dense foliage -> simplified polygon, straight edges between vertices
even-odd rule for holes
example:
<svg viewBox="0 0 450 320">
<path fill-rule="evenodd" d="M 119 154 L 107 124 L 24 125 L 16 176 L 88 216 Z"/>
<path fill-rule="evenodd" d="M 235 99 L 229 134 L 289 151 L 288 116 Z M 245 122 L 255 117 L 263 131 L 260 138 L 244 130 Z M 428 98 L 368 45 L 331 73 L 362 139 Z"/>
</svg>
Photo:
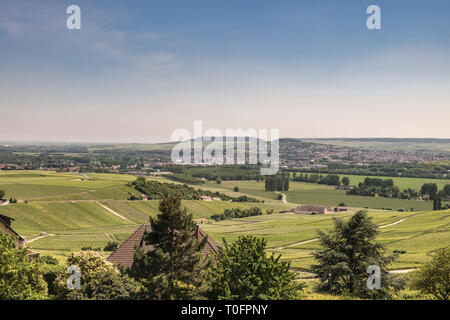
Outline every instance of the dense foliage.
<svg viewBox="0 0 450 320">
<path fill-rule="evenodd" d="M 163 176 L 166 178 L 175 181 L 188 184 L 205 184 L 205 181 L 201 179 L 193 177 L 193 176 L 186 174 L 167 174 Z"/>
<path fill-rule="evenodd" d="M 290 271 L 290 262 L 282 261 L 273 252 L 269 257 L 266 251 L 266 241 L 252 236 L 241 236 L 234 242 L 230 244 L 224 240 L 224 245 L 216 259 L 216 263 L 212 266 L 213 278 L 212 289 L 210 293 L 210 298 L 215 299 L 237 299 L 241 300 L 268 299 L 274 300 L 283 299 L 298 299 L 301 293 L 302 286 L 295 282 L 296 275 Z"/>
<path fill-rule="evenodd" d="M 288 191 L 289 189 L 289 173 L 284 172 L 276 175 L 272 175 L 266 176 L 265 181 L 265 190 L 268 191 Z"/>
<path fill-rule="evenodd" d="M 226 181 L 231 180 L 262 180 L 263 178 L 260 174 L 260 166 L 254 165 L 227 165 L 198 167 L 196 166 L 177 166 L 173 165 L 171 166 L 166 166 L 165 169 L 174 173 L 188 175 L 198 178 L 204 178 L 211 181 L 215 181 L 219 179 Z"/>
<path fill-rule="evenodd" d="M 211 216 L 211 219 L 217 221 L 229 219 L 235 219 L 248 217 L 253 216 L 262 215 L 263 213 L 261 209 L 257 207 L 253 207 L 249 209 L 234 208 L 230 209 L 225 209 L 223 213 L 221 214 L 215 214 Z"/>
<path fill-rule="evenodd" d="M 45 271 L 43 265 L 38 261 L 31 259 L 28 254 L 30 252 L 26 249 L 17 249 L 12 237 L 7 235 L 0 234 L 0 300 L 7 300 L 44 299 L 48 298 L 47 291 L 47 284 L 44 278 Z"/>
<path fill-rule="evenodd" d="M 327 233 L 319 232 L 322 249 L 312 254 L 318 264 L 312 266 L 312 270 L 316 273 L 320 281 L 317 287 L 318 292 L 349 295 L 364 298 L 391 298 L 393 294 L 404 287 L 406 281 L 396 276 L 388 273 L 387 266 L 396 260 L 397 254 L 386 256 L 384 245 L 374 242 L 379 232 L 376 225 L 372 222 L 365 211 L 359 211 L 346 222 L 334 217 L 334 229 Z M 367 268 L 372 265 L 380 267 L 381 276 L 381 289 L 371 289 L 366 286 L 368 277 Z"/>
<path fill-rule="evenodd" d="M 331 174 L 325 176 L 317 174 L 306 174 L 300 173 L 297 175 L 296 171 L 295 173 L 294 171 L 292 180 L 295 181 L 311 183 L 325 184 L 326 185 L 338 186 L 342 183 L 341 182 L 339 175 L 335 175 Z M 349 185 L 350 181 L 344 180 L 349 183 L 346 185 Z"/>
<path fill-rule="evenodd" d="M 99 253 L 91 251 L 85 251 L 72 254 L 67 259 L 67 267 L 72 266 L 77 266 L 81 272 L 81 288 L 70 290 L 67 285 L 67 281 L 69 276 L 66 272 L 62 272 L 55 281 L 55 289 L 58 299 L 75 300 L 124 300 L 136 298 L 139 294 L 141 288 L 140 284 L 133 279 L 122 273 L 110 263 L 106 261 Z"/>
<path fill-rule="evenodd" d="M 377 196 L 389 198 L 400 198 L 400 192 L 399 188 L 394 185 L 394 181 L 391 179 L 367 178 L 361 183 L 358 185 L 359 186 L 347 191 L 348 195 L 373 196 L 371 197 Z"/>
<path fill-rule="evenodd" d="M 129 185 L 141 193 L 146 195 L 150 200 L 155 199 L 161 199 L 172 196 L 178 197 L 183 200 L 200 200 L 201 196 L 216 197 L 222 200 L 230 200 L 236 202 L 259 202 L 261 201 L 245 196 L 235 197 L 231 197 L 221 193 L 208 191 L 209 190 L 196 189 L 185 184 L 163 183 L 153 180 L 147 180 L 143 177 L 139 177 Z"/>
<path fill-rule="evenodd" d="M 431 261 L 422 267 L 413 275 L 412 288 L 420 290 L 423 293 L 433 296 L 435 299 L 446 300 L 450 300 L 450 246 L 439 250 L 435 253 Z"/>
</svg>

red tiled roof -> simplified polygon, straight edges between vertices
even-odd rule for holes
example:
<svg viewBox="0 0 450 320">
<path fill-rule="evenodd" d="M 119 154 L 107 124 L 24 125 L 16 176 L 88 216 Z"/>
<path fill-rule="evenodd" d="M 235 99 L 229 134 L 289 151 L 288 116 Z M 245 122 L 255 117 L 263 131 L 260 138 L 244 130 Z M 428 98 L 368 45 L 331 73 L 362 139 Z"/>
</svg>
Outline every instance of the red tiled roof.
<svg viewBox="0 0 450 320">
<path fill-rule="evenodd" d="M 145 233 L 151 232 L 151 225 L 142 225 L 121 245 L 107 258 L 108 262 L 117 263 L 122 266 L 130 268 L 133 264 L 134 258 L 134 254 L 137 247 L 141 247 L 146 253 L 154 247 L 146 244 L 144 240 Z M 218 247 L 217 243 L 202 230 L 198 226 L 195 234 L 196 238 L 200 241 L 205 237 L 207 237 L 207 242 L 201 253 L 205 255 L 211 252 L 218 253 Z"/>
<path fill-rule="evenodd" d="M 150 225 L 142 225 L 123 243 L 107 258 L 108 262 L 117 263 L 122 266 L 130 268 L 132 266 L 134 259 L 134 255 L 137 246 L 141 247 L 145 245 L 143 240 L 145 233 L 151 231 Z"/>
</svg>

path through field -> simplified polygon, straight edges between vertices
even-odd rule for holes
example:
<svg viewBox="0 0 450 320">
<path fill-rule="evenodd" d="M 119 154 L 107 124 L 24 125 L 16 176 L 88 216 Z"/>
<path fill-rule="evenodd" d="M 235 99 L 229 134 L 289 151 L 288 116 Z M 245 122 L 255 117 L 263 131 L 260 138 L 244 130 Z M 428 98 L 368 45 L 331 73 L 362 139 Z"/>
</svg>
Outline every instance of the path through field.
<svg viewBox="0 0 450 320">
<path fill-rule="evenodd" d="M 121 215 L 115 211 L 106 206 L 99 202 L 97 202 L 101 207 L 113 214 L 121 219 L 134 224 L 136 223 L 132 221 Z"/>
<path fill-rule="evenodd" d="M 377 228 L 381 228 L 379 229 L 395 225 L 399 223 L 403 222 L 409 218 L 404 218 L 402 219 L 397 221 L 386 225 L 380 226 Z"/>
<path fill-rule="evenodd" d="M 54 236 L 54 234 L 46 234 L 48 235 L 44 235 L 36 237 L 26 241 L 27 244 L 31 243 L 42 238 L 49 236 Z"/>
</svg>

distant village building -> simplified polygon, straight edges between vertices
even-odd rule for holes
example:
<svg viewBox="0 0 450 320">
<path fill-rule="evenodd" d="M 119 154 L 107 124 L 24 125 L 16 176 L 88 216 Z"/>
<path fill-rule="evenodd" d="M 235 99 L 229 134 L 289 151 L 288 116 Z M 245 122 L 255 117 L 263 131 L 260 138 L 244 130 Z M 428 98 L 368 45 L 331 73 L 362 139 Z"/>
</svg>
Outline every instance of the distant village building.
<svg viewBox="0 0 450 320">
<path fill-rule="evenodd" d="M 325 214 L 333 211 L 330 207 L 326 206 L 312 205 L 307 205 L 303 206 L 300 206 L 292 209 L 289 211 L 295 214 L 307 214 L 311 215 L 318 214 Z"/>
<path fill-rule="evenodd" d="M 336 207 L 335 210 L 337 212 L 349 212 L 350 210 L 349 208 L 343 207 Z"/>
<path fill-rule="evenodd" d="M 106 259 L 112 263 L 117 263 L 123 267 L 129 268 L 133 265 L 134 259 L 134 254 L 137 248 L 142 248 L 146 252 L 151 250 L 155 247 L 147 244 L 145 240 L 145 234 L 151 231 L 151 225 L 142 225 L 122 244 Z M 198 241 L 202 241 L 207 236 L 207 241 L 202 251 L 203 254 L 206 255 L 210 253 L 218 253 L 218 246 L 216 242 L 210 237 L 201 229 L 197 226 L 194 236 L 196 237 Z"/>
<path fill-rule="evenodd" d="M 204 201 L 212 201 L 212 198 L 208 196 L 200 196 L 200 198 Z"/>
<path fill-rule="evenodd" d="M 141 194 L 142 200 L 147 201 L 148 199 L 147 195 L 145 194 Z"/>
</svg>

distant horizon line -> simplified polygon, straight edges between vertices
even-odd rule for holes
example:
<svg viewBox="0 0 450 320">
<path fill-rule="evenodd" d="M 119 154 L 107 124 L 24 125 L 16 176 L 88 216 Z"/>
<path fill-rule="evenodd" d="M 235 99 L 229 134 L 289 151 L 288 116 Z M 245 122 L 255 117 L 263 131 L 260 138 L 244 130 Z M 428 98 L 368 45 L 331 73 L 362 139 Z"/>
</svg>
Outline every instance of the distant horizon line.
<svg viewBox="0 0 450 320">
<path fill-rule="evenodd" d="M 49 144 L 62 144 L 81 145 L 85 144 L 90 145 L 102 144 L 111 145 L 121 145 L 125 144 L 142 145 L 147 145 L 168 144 L 180 142 L 181 141 L 172 141 L 150 142 L 125 142 L 109 141 L 111 142 L 103 141 L 68 141 L 46 140 L 39 140 L 35 141 L 31 140 L 6 140 L 4 141 L 0 141 L 0 145 L 17 144 L 34 144 L 38 145 Z M 450 138 L 442 138 L 428 137 L 424 138 L 408 137 L 336 137 L 319 138 L 305 137 L 301 138 L 295 137 L 283 137 L 278 140 L 289 139 L 298 140 L 302 140 L 306 141 L 308 140 L 327 141 L 325 140 L 337 141 L 341 140 L 346 141 L 380 141 L 385 140 L 387 143 L 389 140 L 393 142 L 402 140 L 403 141 L 411 140 L 422 141 L 430 141 L 450 142 Z M 202 136 L 202 138 L 208 138 L 208 136 Z M 247 136 L 239 136 L 240 139 Z"/>
</svg>

